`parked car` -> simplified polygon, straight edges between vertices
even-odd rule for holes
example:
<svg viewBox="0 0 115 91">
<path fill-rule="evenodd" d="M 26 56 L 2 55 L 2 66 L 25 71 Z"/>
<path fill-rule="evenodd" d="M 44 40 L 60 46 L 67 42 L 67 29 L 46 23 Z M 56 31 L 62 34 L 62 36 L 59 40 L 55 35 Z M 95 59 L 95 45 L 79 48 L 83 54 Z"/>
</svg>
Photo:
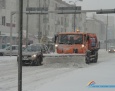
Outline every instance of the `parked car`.
<svg viewBox="0 0 115 91">
<path fill-rule="evenodd" d="M 41 47 L 43 54 L 46 54 L 50 53 L 48 46 L 44 44 L 38 43 L 37 45 Z"/>
<path fill-rule="evenodd" d="M 55 52 L 55 47 L 54 43 L 50 43 L 46 44 L 50 52 Z"/>
<path fill-rule="evenodd" d="M 3 49 L 0 49 L 0 56 L 10 56 L 8 55 L 17 56 L 18 54 L 18 45 L 12 45 L 11 48 L 12 46 L 12 50 L 10 50 L 10 46 L 7 47 Z M 23 49 L 22 50 L 26 49 L 24 48 L 26 47 L 22 47 Z M 10 55 L 10 53 L 11 53 L 11 54 Z"/>
<path fill-rule="evenodd" d="M 111 46 L 108 51 L 110 53 L 115 53 L 115 46 Z"/>
<path fill-rule="evenodd" d="M 28 45 L 28 47 L 23 51 L 22 56 L 22 64 L 25 65 L 33 65 L 38 66 L 42 64 L 43 58 L 43 53 L 48 53 L 48 49 L 47 46 L 46 46 L 43 44 L 30 44 L 32 45 Z M 17 56 L 17 61 L 19 61 L 19 56 Z"/>
</svg>

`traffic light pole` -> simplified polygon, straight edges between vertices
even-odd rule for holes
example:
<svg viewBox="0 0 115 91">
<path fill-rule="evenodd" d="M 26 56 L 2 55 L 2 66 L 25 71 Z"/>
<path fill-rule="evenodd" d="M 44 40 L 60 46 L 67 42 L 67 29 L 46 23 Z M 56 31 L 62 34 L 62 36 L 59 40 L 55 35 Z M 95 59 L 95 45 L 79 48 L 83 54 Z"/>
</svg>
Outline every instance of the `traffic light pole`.
<svg viewBox="0 0 115 91">
<path fill-rule="evenodd" d="M 115 13 L 115 9 L 108 9 L 94 10 L 84 10 L 70 9 L 63 10 L 61 9 L 62 10 L 58 9 L 53 11 L 45 10 L 44 10 L 40 8 L 42 7 L 38 8 L 34 7 L 36 8 L 28 8 L 26 12 L 23 13 L 32 14 L 46 14 L 51 13 L 64 14 L 78 14 L 90 12 L 96 12 L 98 14 L 110 14 Z M 69 7 L 65 7 L 63 8 L 67 8 Z"/>
</svg>

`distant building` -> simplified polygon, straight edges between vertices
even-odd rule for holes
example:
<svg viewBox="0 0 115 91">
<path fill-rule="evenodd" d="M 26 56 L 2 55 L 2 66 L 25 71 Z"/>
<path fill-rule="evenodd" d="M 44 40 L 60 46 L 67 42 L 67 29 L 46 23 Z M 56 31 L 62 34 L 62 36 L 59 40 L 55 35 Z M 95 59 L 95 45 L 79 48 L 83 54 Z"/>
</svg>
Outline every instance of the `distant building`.
<svg viewBox="0 0 115 91">
<path fill-rule="evenodd" d="M 105 43 L 104 43 L 106 40 L 106 24 L 105 26 L 104 22 L 101 21 L 94 18 L 87 18 L 85 24 L 85 32 L 91 33 L 95 33 L 97 36 L 97 37 L 101 44 L 101 48 L 104 48 L 105 47 Z"/>
<path fill-rule="evenodd" d="M 27 30 L 27 23 L 28 25 L 28 33 L 30 33 L 34 38 L 34 35 L 36 40 L 37 39 L 35 42 L 39 42 L 38 41 L 38 38 L 36 38 L 37 34 L 39 36 L 37 37 L 42 36 L 53 37 L 54 35 L 55 34 L 59 32 L 72 31 L 74 31 L 74 14 L 67 14 L 61 15 L 53 13 L 50 13 L 46 15 L 41 14 L 43 15 L 33 14 L 35 15 L 28 15 L 28 24 L 27 21 L 27 14 L 23 14 L 23 30 Z M 0 29 L 1 33 L 10 33 L 10 29 L 11 13 L 12 12 L 16 11 L 17 6 L 16 3 L 17 0 L 0 0 Z M 30 7 L 48 7 L 49 10 L 54 10 L 58 7 L 70 7 L 73 5 L 70 5 L 65 2 L 61 0 L 23 0 L 23 10 L 26 11 L 27 6 Z M 75 20 L 76 22 L 76 30 L 77 28 L 79 29 L 83 31 L 84 31 L 84 26 L 83 24 L 85 21 L 86 14 L 85 13 L 83 14 L 76 14 Z M 12 32 L 13 34 L 17 34 L 18 33 L 17 26 L 17 15 L 15 12 L 12 16 Z"/>
<path fill-rule="evenodd" d="M 115 28 L 115 22 L 114 24 L 115 21 L 114 16 L 112 16 L 108 15 L 108 23 L 107 22 L 107 14 L 106 16 L 104 15 L 94 15 L 93 17 L 96 19 L 102 21 L 107 27 L 107 23 L 108 25 L 108 30 L 107 34 L 108 32 L 107 36 L 108 34 L 108 39 L 115 39 L 115 30 L 114 32 Z"/>
<path fill-rule="evenodd" d="M 105 24 L 101 21 L 97 20 L 98 19 L 88 18 L 90 19 L 86 19 L 86 27 L 85 28 L 86 32 L 95 33 L 96 33 L 99 40 L 105 41 L 106 37 L 105 39 L 106 35 L 106 28 Z"/>
</svg>

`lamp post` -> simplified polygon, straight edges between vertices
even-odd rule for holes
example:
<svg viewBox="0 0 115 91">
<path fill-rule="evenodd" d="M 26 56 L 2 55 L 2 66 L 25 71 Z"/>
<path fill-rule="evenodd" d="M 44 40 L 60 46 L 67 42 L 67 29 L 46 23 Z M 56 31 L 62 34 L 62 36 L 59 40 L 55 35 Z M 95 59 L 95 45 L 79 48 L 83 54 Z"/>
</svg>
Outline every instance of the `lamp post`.
<svg viewBox="0 0 115 91">
<path fill-rule="evenodd" d="M 27 22 L 26 29 L 26 48 L 28 45 L 28 27 L 29 19 L 29 15 L 27 13 L 27 19 L 26 24 Z M 27 0 L 27 9 L 29 6 L 29 0 Z"/>
<path fill-rule="evenodd" d="M 39 44 L 40 42 L 41 36 L 40 38 L 41 34 L 40 36 L 41 30 L 41 25 L 40 21 L 41 23 L 41 18 L 40 14 L 38 15 L 39 19 L 38 25 L 39 23 L 38 27 L 39 25 L 38 34 L 38 40 Z M 39 9 L 41 6 L 41 1 L 39 0 Z"/>
<path fill-rule="evenodd" d="M 76 30 L 76 13 L 75 11 L 74 18 L 74 33 Z M 69 3 L 74 3 L 75 8 L 76 6 L 77 1 L 84 1 L 82 0 L 77 0 L 73 1 L 69 1 Z"/>
<path fill-rule="evenodd" d="M 108 48 L 107 49 L 107 45 L 108 35 L 107 37 L 108 33 L 108 13 L 107 15 L 107 19 L 106 30 L 106 52 Z"/>
<path fill-rule="evenodd" d="M 11 12 L 10 15 L 10 56 L 12 56 L 12 30 L 13 24 L 12 23 L 12 19 L 13 15 L 17 12 Z"/>
</svg>

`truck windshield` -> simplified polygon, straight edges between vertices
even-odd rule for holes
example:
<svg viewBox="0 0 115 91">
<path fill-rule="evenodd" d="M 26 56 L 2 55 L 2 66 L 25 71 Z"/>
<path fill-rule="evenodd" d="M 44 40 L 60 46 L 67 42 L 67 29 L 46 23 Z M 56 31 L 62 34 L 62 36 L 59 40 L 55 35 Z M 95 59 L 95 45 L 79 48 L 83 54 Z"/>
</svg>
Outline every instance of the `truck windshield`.
<svg viewBox="0 0 115 91">
<path fill-rule="evenodd" d="M 58 43 L 61 44 L 82 44 L 83 42 L 83 38 L 82 34 L 72 34 L 74 35 L 66 34 L 60 34 L 59 36 Z"/>
</svg>

